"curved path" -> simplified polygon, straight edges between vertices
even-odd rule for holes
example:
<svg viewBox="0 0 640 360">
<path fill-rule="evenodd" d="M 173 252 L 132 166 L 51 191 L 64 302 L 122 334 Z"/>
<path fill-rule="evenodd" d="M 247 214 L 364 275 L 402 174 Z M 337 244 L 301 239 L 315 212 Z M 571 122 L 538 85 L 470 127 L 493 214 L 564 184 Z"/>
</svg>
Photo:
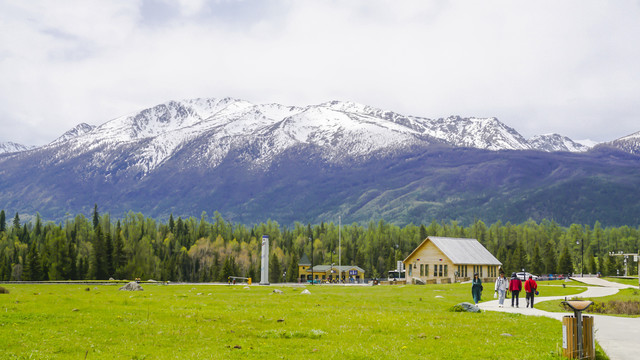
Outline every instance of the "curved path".
<svg viewBox="0 0 640 360">
<path fill-rule="evenodd" d="M 588 314 L 594 316 L 595 338 L 611 360 L 634 359 L 640 359 L 640 318 L 633 318 Z M 638 288 L 633 286 L 611 282 L 598 278 L 573 278 L 571 279 L 589 285 L 586 292 L 566 297 L 568 299 L 576 297 L 598 297 L 612 295 L 624 288 Z M 561 321 L 563 316 L 572 315 L 574 313 L 548 312 L 533 308 L 526 308 L 526 301 L 524 297 L 520 299 L 521 308 L 511 308 L 509 299 L 505 299 L 505 307 L 499 309 L 497 300 L 480 303 L 479 307 L 484 310 L 517 313 L 528 315 L 550 317 Z M 566 296 L 552 296 L 548 297 L 535 297 L 535 303 L 551 300 L 565 299 Z"/>
</svg>

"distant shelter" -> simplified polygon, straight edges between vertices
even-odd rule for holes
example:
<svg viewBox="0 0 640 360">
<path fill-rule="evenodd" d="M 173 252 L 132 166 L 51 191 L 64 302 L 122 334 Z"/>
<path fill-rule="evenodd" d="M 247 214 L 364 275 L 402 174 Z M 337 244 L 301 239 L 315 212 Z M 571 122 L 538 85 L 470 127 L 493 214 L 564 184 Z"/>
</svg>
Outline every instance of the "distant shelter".
<svg viewBox="0 0 640 360">
<path fill-rule="evenodd" d="M 311 269 L 311 263 L 307 255 L 305 253 L 298 263 L 299 278 L 300 282 L 312 282 L 312 278 L 315 283 L 334 283 L 338 282 L 345 283 L 363 283 L 364 281 L 365 270 L 357 266 L 353 265 L 315 265 Z"/>
</svg>

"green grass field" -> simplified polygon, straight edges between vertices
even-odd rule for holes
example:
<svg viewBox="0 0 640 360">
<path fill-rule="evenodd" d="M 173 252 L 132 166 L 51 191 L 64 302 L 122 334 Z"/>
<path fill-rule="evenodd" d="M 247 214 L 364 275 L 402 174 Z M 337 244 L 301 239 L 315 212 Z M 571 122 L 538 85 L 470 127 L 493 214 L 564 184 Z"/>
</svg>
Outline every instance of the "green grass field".
<svg viewBox="0 0 640 360">
<path fill-rule="evenodd" d="M 628 285 L 637 286 L 639 285 L 639 282 L 637 278 L 630 279 L 626 278 L 626 279 L 621 278 L 605 277 L 604 280 L 615 282 Z"/>
<path fill-rule="evenodd" d="M 415 286 L 378 286 L 372 287 L 306 286 L 311 295 L 301 295 L 302 287 L 255 286 L 193 285 L 172 285 L 142 284 L 145 290 L 140 292 L 117 291 L 120 285 L 26 285 L 4 284 L 11 294 L 0 294 L 0 359 L 226 359 L 413 359 L 426 357 L 440 359 L 557 359 L 562 338 L 560 322 L 549 318 L 490 312 L 477 314 L 449 312 L 448 308 L 462 301 L 471 301 L 470 284 Z M 582 291 L 579 287 L 542 286 L 546 295 L 573 294 Z M 485 291 L 485 297 L 492 299 L 493 291 Z M 272 294 L 274 289 L 281 289 L 284 294 Z"/>
</svg>

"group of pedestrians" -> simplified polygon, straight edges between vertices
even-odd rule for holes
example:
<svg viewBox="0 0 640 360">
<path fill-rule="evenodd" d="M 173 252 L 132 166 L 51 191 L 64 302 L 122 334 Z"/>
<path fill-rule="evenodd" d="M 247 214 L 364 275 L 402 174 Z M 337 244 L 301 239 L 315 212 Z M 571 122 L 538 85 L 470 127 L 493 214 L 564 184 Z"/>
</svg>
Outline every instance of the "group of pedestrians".
<svg viewBox="0 0 640 360">
<path fill-rule="evenodd" d="M 507 290 L 511 292 L 511 307 L 519 307 L 519 295 L 523 288 L 523 284 L 514 271 L 511 276 L 511 280 L 507 280 L 503 271 L 500 271 L 499 276 L 495 283 L 494 289 L 498 299 L 499 307 L 504 307 L 504 301 L 506 297 Z M 526 301 L 527 307 L 534 308 L 534 298 L 537 293 L 537 284 L 530 274 L 528 279 L 524 282 L 524 288 L 526 295 Z M 475 273 L 472 282 L 472 294 L 474 302 L 477 305 L 481 298 L 481 294 L 483 289 L 482 282 L 477 273 Z"/>
</svg>

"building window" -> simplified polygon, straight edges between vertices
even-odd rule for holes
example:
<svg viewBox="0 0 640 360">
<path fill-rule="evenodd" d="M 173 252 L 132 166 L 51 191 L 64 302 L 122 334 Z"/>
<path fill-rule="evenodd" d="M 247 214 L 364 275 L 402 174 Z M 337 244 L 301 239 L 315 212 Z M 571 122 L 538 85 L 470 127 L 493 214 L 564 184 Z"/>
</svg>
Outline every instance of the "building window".
<svg viewBox="0 0 640 360">
<path fill-rule="evenodd" d="M 429 266 L 427 263 L 425 266 L 425 276 L 427 276 L 428 278 L 429 274 Z"/>
<path fill-rule="evenodd" d="M 443 275 L 443 266 L 441 263 L 439 266 L 439 277 L 442 277 Z"/>
<path fill-rule="evenodd" d="M 421 264 L 420 267 L 420 276 L 424 276 L 424 264 Z"/>
<path fill-rule="evenodd" d="M 413 266 L 409 265 L 408 270 L 408 275 L 411 276 L 412 276 L 412 267 Z"/>
<path fill-rule="evenodd" d="M 434 271 L 433 276 L 435 277 L 439 276 L 437 274 L 437 266 L 438 268 L 437 264 L 434 264 Z"/>
<path fill-rule="evenodd" d="M 448 266 L 446 263 L 444 266 L 444 277 L 448 277 Z"/>
<path fill-rule="evenodd" d="M 480 276 L 478 277 L 482 278 L 483 276 L 483 268 L 484 267 L 480 266 L 479 267 Z"/>
</svg>

